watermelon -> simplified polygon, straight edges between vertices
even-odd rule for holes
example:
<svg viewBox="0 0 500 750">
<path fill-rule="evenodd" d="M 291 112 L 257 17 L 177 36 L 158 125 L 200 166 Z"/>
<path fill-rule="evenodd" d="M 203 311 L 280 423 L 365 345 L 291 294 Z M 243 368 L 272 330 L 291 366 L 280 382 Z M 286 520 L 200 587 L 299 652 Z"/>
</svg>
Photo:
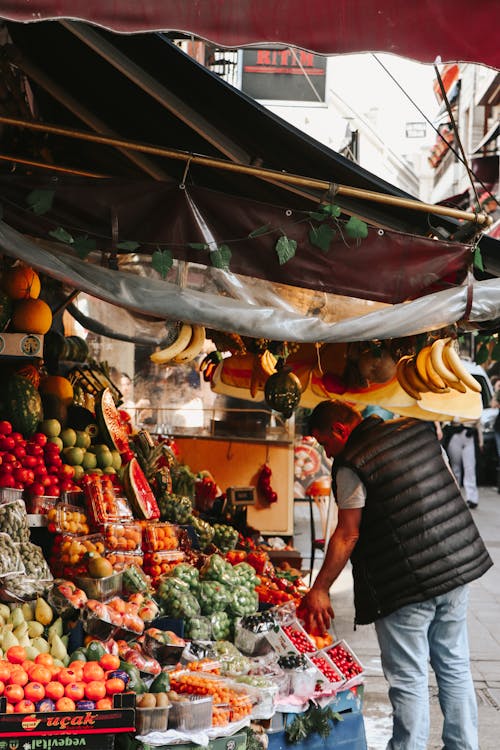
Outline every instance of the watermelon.
<svg viewBox="0 0 500 750">
<path fill-rule="evenodd" d="M 8 380 L 3 397 L 3 411 L 4 417 L 10 421 L 14 431 L 22 433 L 23 437 L 28 438 L 35 433 L 39 422 L 43 419 L 43 413 L 41 397 L 38 391 L 28 379 L 19 375 L 14 375 Z"/>
<path fill-rule="evenodd" d="M 136 458 L 132 458 L 124 468 L 122 479 L 126 495 L 136 515 L 141 518 L 146 520 L 159 519 L 160 515 L 160 511 L 154 494 L 139 463 Z"/>
<path fill-rule="evenodd" d="M 121 418 L 110 389 L 105 387 L 98 395 L 95 402 L 95 406 L 96 420 L 103 440 L 111 450 L 118 450 L 121 454 L 129 451 L 128 431 Z"/>
</svg>

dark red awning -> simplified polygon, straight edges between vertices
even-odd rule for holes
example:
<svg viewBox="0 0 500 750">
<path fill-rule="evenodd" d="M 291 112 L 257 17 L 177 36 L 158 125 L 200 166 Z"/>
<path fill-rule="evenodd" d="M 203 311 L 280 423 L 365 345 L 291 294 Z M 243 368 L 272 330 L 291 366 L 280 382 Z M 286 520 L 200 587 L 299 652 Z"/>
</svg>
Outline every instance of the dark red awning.
<svg viewBox="0 0 500 750">
<path fill-rule="evenodd" d="M 0 12 L 2 18 L 19 21 L 35 21 L 66 18 L 81 20 L 119 32 L 162 31 L 188 32 L 222 46 L 235 47 L 262 42 L 287 44 L 326 54 L 336 54 L 369 51 L 388 52 L 429 63 L 440 56 L 443 61 L 469 61 L 500 68 L 500 48 L 495 30 L 498 26 L 499 8 L 497 0 L 486 0 L 475 4 L 467 0 L 421 0 L 416 3 L 400 0 L 337 0 L 333 3 L 321 0 L 191 0 L 187 3 L 170 0 L 9 0 L 3 0 Z"/>
</svg>

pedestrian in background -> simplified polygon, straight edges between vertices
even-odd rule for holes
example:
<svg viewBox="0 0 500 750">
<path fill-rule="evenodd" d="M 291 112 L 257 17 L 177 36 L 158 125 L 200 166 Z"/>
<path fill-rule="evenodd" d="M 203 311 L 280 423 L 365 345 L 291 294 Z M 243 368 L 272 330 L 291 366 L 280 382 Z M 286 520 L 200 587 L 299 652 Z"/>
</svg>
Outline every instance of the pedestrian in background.
<svg viewBox="0 0 500 750">
<path fill-rule="evenodd" d="M 451 424 L 445 425 L 443 432 L 443 445 L 448 455 L 451 468 L 459 486 L 463 487 L 466 501 L 469 507 L 473 509 L 477 508 L 479 497 L 477 483 L 476 468 L 478 453 L 483 450 L 483 435 L 480 420 L 472 422 L 459 422 L 454 420 Z"/>
<path fill-rule="evenodd" d="M 407 417 L 385 421 L 375 415 L 363 420 L 358 410 L 340 401 L 323 401 L 312 411 L 308 429 L 333 460 L 332 487 L 338 507 L 338 524 L 328 544 L 323 564 L 310 590 L 302 599 L 298 611 L 310 633 L 324 632 L 334 615 L 329 596 L 330 587 L 351 558 L 354 583 L 355 622 L 362 625 L 374 622 L 393 711 L 393 731 L 386 750 L 426 750 L 429 726 L 428 659 L 437 678 L 440 704 L 444 719 L 442 737 L 446 750 L 478 750 L 477 705 L 470 669 L 467 624 L 468 583 L 483 575 L 493 564 L 447 464 L 432 424 Z"/>
</svg>

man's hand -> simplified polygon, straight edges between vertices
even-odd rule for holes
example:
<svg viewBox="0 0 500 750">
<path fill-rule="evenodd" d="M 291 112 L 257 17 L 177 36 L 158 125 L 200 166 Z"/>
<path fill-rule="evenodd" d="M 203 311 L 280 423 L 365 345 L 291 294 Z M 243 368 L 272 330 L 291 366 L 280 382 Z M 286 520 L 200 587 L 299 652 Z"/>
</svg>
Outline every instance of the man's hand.
<svg viewBox="0 0 500 750">
<path fill-rule="evenodd" d="M 316 589 L 313 587 L 302 599 L 299 605 L 297 613 L 299 617 L 304 621 L 305 628 L 310 634 L 320 635 L 326 632 L 330 626 L 331 621 L 334 617 L 333 609 L 330 600 L 328 592 L 320 589 Z"/>
</svg>

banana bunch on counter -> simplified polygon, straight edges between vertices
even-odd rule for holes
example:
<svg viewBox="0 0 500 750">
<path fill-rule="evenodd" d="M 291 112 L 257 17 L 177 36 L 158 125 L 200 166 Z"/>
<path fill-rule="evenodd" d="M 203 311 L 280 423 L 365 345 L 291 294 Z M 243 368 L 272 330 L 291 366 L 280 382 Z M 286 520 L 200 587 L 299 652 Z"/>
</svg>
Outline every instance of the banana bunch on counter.
<svg viewBox="0 0 500 750">
<path fill-rule="evenodd" d="M 468 372 L 461 360 L 451 338 L 436 339 L 432 344 L 425 346 L 415 355 L 408 355 L 401 357 L 397 364 L 396 374 L 400 385 L 406 393 L 416 400 L 420 400 L 422 393 L 430 392 L 443 394 L 455 390 L 464 394 L 468 388 L 476 392 L 481 392 L 481 387 L 477 380 Z"/>
<path fill-rule="evenodd" d="M 150 360 L 155 364 L 185 364 L 190 362 L 198 356 L 202 350 L 205 343 L 205 329 L 204 325 L 183 323 L 180 327 L 179 332 L 174 342 L 164 349 L 154 352 L 150 356 Z"/>
</svg>

